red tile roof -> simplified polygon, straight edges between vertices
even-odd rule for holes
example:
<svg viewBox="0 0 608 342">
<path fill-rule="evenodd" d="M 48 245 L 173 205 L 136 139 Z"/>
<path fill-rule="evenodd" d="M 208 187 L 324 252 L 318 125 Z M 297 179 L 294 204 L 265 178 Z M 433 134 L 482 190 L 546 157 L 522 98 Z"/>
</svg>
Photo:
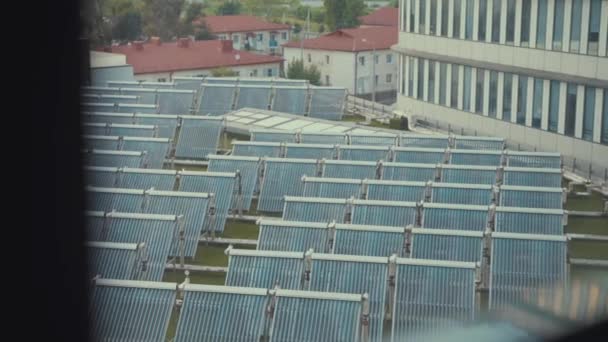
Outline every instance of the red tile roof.
<svg viewBox="0 0 608 342">
<path fill-rule="evenodd" d="M 232 41 L 209 40 L 207 41 L 190 41 L 188 47 L 179 47 L 176 42 L 158 44 L 147 43 L 143 44 L 143 50 L 137 50 L 134 45 L 112 46 L 111 52 L 126 55 L 127 63 L 133 66 L 135 74 L 158 73 L 185 70 L 211 69 L 219 67 L 224 67 L 273 63 L 278 63 L 282 61 L 282 57 L 257 54 L 232 49 Z"/>
<path fill-rule="evenodd" d="M 362 25 L 385 26 L 398 26 L 398 18 L 399 12 L 398 8 L 392 7 L 382 7 L 373 12 L 368 15 L 359 17 L 360 23 Z"/>
<path fill-rule="evenodd" d="M 278 24 L 264 21 L 255 16 L 241 15 L 233 15 L 229 16 L 205 16 L 203 19 L 210 32 L 215 33 L 224 33 L 239 32 L 258 31 L 287 30 L 291 28 L 289 25 L 283 24 Z"/>
<path fill-rule="evenodd" d="M 317 38 L 304 40 L 304 48 L 309 49 L 313 49 L 339 51 L 368 51 L 374 49 L 380 50 L 384 49 L 388 49 L 393 45 L 397 44 L 398 40 L 398 32 L 396 27 L 368 27 L 366 28 L 342 29 Z M 284 47 L 293 48 L 300 48 L 300 42 L 293 41 L 283 45 Z"/>
</svg>

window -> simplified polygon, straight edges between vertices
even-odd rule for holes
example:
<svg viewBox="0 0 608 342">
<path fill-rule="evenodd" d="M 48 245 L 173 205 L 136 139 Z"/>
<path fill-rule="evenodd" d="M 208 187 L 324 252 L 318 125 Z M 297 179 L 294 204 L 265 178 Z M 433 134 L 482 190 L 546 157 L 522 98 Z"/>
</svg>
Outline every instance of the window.
<svg viewBox="0 0 608 342">
<path fill-rule="evenodd" d="M 450 106 L 453 108 L 458 108 L 459 75 L 459 65 L 453 64 L 452 63 L 451 74 L 451 85 L 450 102 Z"/>
<path fill-rule="evenodd" d="M 536 43 L 536 47 L 544 49 L 545 48 L 546 40 L 547 16 L 547 0 L 539 0 L 538 7 L 537 31 Z"/>
<path fill-rule="evenodd" d="M 259 42 L 263 42 L 263 34 L 261 33 L 259 34 L 257 34 L 257 39 Z"/>
<path fill-rule="evenodd" d="M 441 36 L 447 37 L 448 33 L 448 27 L 449 7 L 449 0 L 442 0 L 441 19 Z"/>
<path fill-rule="evenodd" d="M 453 24 L 453 33 L 452 37 L 456 38 L 460 38 L 460 31 L 461 11 L 461 0 L 453 0 L 454 5 Z"/>
<path fill-rule="evenodd" d="M 414 32 L 415 32 L 414 26 L 415 20 L 415 2 L 414 0 L 410 0 L 410 20 L 409 31 L 413 33 Z"/>
<path fill-rule="evenodd" d="M 519 75 L 517 91 L 517 115 L 516 120 L 517 124 L 524 125 L 526 120 L 527 101 L 528 77 Z"/>
<path fill-rule="evenodd" d="M 331 76 L 327 75 L 325 77 L 325 84 L 329 86 L 330 84 L 330 77 Z"/>
<path fill-rule="evenodd" d="M 603 99 L 602 120 L 602 127 L 601 140 L 600 140 L 602 144 L 608 144 L 608 89 L 604 89 L 603 94 Z"/>
<path fill-rule="evenodd" d="M 585 97 L 583 119 L 583 128 L 582 137 L 584 140 L 591 141 L 593 140 L 594 130 L 595 100 L 596 88 L 592 87 L 585 87 Z"/>
<path fill-rule="evenodd" d="M 256 69 L 254 69 L 252 73 L 252 76 L 258 76 L 258 70 Z"/>
<path fill-rule="evenodd" d="M 568 83 L 567 88 L 566 104 L 565 113 L 565 117 L 564 134 L 568 136 L 574 136 L 575 128 L 576 109 L 577 105 L 576 106 L 577 98 L 577 88 L 578 88 L 576 84 Z"/>
<path fill-rule="evenodd" d="M 490 73 L 489 106 L 489 111 L 488 115 L 491 117 L 496 117 L 497 105 L 497 88 L 498 72 L 494 71 L 491 71 Z"/>
<path fill-rule="evenodd" d="M 476 109 L 476 113 L 483 113 L 484 109 L 484 88 L 485 70 L 483 69 L 479 69 L 478 67 L 477 71 L 476 82 L 476 104 L 475 102 Z"/>
<path fill-rule="evenodd" d="M 237 44 L 239 43 L 239 36 L 240 35 L 236 34 L 232 36 L 233 42 Z"/>
<path fill-rule="evenodd" d="M 288 39 L 287 36 L 287 32 L 282 32 L 281 35 L 282 40 L 286 40 Z"/>
<path fill-rule="evenodd" d="M 359 59 L 359 64 L 362 66 L 366 65 L 365 64 L 365 56 L 360 56 Z"/>
<path fill-rule="evenodd" d="M 486 39 L 486 34 L 487 4 L 488 0 L 479 0 L 478 27 L 478 35 L 477 39 L 480 41 L 485 41 Z"/>
<path fill-rule="evenodd" d="M 492 32 L 491 41 L 497 43 L 500 41 L 500 36 L 501 4 L 501 0 L 493 0 L 492 13 Z"/>
<path fill-rule="evenodd" d="M 388 64 L 392 64 L 392 56 L 393 56 L 392 54 L 388 54 L 387 56 L 386 54 L 386 63 Z"/>
<path fill-rule="evenodd" d="M 591 0 L 590 7 L 589 29 L 588 34 L 588 49 L 587 53 L 591 55 L 598 55 L 599 47 L 599 37 L 600 27 L 601 5 L 601 0 Z"/>
<path fill-rule="evenodd" d="M 513 74 L 511 73 L 504 73 L 503 92 L 503 103 L 502 114 L 503 112 L 502 120 L 510 122 L 511 120 L 511 116 L 512 108 L 511 104 L 512 100 L 512 96 Z"/>
<path fill-rule="evenodd" d="M 515 26 L 515 6 L 516 8 L 515 0 L 508 0 L 507 5 L 507 12 L 506 21 L 507 19 L 506 28 L 506 44 L 509 45 L 513 45 L 514 41 L 514 37 L 515 33 L 514 34 Z"/>
<path fill-rule="evenodd" d="M 521 27 L 521 34 L 520 38 L 521 42 L 521 46 L 528 47 L 529 45 L 530 30 L 531 20 L 531 5 L 532 1 L 523 1 L 522 4 Z"/>
<path fill-rule="evenodd" d="M 474 0 L 466 0 L 466 12 L 465 21 L 466 19 L 465 26 L 465 39 L 471 40 L 473 35 L 473 31 L 474 9 Z"/>
<path fill-rule="evenodd" d="M 426 14 L 425 16 L 426 10 L 426 0 L 419 0 L 419 33 L 423 34 L 427 31 L 425 29 L 426 27 Z"/>
<path fill-rule="evenodd" d="M 374 63 L 377 64 L 379 63 L 379 57 L 378 55 L 374 55 Z"/>
<path fill-rule="evenodd" d="M 392 74 L 386 74 L 386 83 L 392 83 Z"/>
<path fill-rule="evenodd" d="M 433 61 L 429 61 L 429 67 L 428 88 L 428 102 L 430 102 L 434 103 L 435 101 L 435 95 L 434 91 L 435 85 L 435 62 Z"/>
<path fill-rule="evenodd" d="M 329 64 L 330 62 L 330 57 L 331 56 L 327 55 L 326 54 L 325 59 L 326 64 Z"/>
<path fill-rule="evenodd" d="M 447 105 L 446 100 L 446 84 L 447 64 L 445 63 L 440 63 L 440 81 L 439 79 L 440 85 L 440 89 L 439 96 L 440 98 L 439 103 L 442 105 Z"/>
<path fill-rule="evenodd" d="M 415 66 L 414 59 L 415 61 L 414 57 L 409 57 L 408 79 L 408 96 L 413 97 L 413 82 L 414 76 L 413 78 L 414 72 L 414 68 Z"/>
<path fill-rule="evenodd" d="M 582 1 L 572 1 L 571 25 L 570 46 L 570 52 L 578 53 L 580 49 L 580 44 L 582 13 Z"/>
<path fill-rule="evenodd" d="M 430 0 L 430 19 L 429 30 L 431 35 L 436 35 L 437 29 L 436 31 L 437 21 L 437 1 L 439 0 Z"/>
<path fill-rule="evenodd" d="M 417 98 L 422 100 L 424 97 L 423 98 L 424 82 L 424 68 L 425 60 L 423 59 L 419 59 L 418 61 L 418 65 L 417 94 Z"/>
<path fill-rule="evenodd" d="M 553 39 L 552 50 L 561 50 L 562 48 L 563 31 L 564 19 L 564 0 L 555 0 L 554 16 L 553 31 Z"/>
<path fill-rule="evenodd" d="M 166 82 L 166 78 L 158 78 L 158 82 Z"/>
<path fill-rule="evenodd" d="M 271 68 L 267 69 L 267 75 L 268 77 L 272 77 L 273 75 L 273 70 L 274 69 Z"/>
<path fill-rule="evenodd" d="M 240 76 L 240 71 L 236 71 L 235 74 L 237 77 Z"/>
<path fill-rule="evenodd" d="M 374 77 L 374 83 L 377 87 L 379 81 L 379 77 L 380 76 L 376 75 Z"/>
<path fill-rule="evenodd" d="M 311 54 L 307 54 L 307 59 L 310 64 L 311 61 Z"/>
<path fill-rule="evenodd" d="M 466 111 L 470 111 L 471 107 L 471 67 L 465 65 L 464 70 L 464 75 L 463 96 L 463 110 Z"/>
<path fill-rule="evenodd" d="M 549 121 L 548 130 L 552 132 L 557 132 L 558 125 L 559 111 L 559 104 L 560 82 L 558 81 L 551 81 L 550 86 L 550 91 L 549 114 Z"/>
<path fill-rule="evenodd" d="M 532 115 L 532 127 L 537 128 L 541 128 L 542 116 L 542 108 L 544 88 L 544 83 L 542 79 L 535 79 L 534 82 L 533 110 Z"/>
</svg>

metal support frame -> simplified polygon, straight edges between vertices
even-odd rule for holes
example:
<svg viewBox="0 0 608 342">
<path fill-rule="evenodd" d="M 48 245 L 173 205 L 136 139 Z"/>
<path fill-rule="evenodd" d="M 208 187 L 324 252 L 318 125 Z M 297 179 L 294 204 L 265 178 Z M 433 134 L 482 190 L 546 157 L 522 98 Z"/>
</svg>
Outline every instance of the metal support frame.
<svg viewBox="0 0 608 342">
<path fill-rule="evenodd" d="M 312 248 L 308 250 L 303 254 L 304 272 L 302 276 L 302 281 L 301 288 L 304 290 L 309 290 L 310 288 L 310 275 L 312 271 L 313 264 L 312 257 L 314 253 L 314 251 Z"/>
<path fill-rule="evenodd" d="M 483 236 L 482 252 L 480 270 L 480 279 L 481 281 L 477 289 L 486 289 L 489 284 L 489 278 L 491 258 L 491 245 L 492 247 L 491 240 L 492 230 L 488 227 L 486 227 Z"/>
<path fill-rule="evenodd" d="M 209 193 L 209 205 L 207 213 L 208 220 L 206 220 L 206 225 L 205 223 L 207 236 L 210 236 L 212 240 L 213 239 L 215 238 L 215 230 L 211 230 L 215 222 L 216 218 L 215 211 L 216 213 L 216 205 L 215 194 Z"/>
<path fill-rule="evenodd" d="M 138 253 L 141 270 L 143 273 L 147 272 L 148 266 L 148 259 L 147 246 L 145 242 L 142 242 L 138 244 L 137 253 L 138 251 Z"/>
<path fill-rule="evenodd" d="M 233 110 L 237 110 L 235 109 L 238 102 L 238 99 L 240 95 L 240 88 L 237 84 L 239 83 L 236 83 L 234 87 L 234 88 L 231 105 L 230 109 Z"/>
<path fill-rule="evenodd" d="M 185 258 L 185 227 L 184 229 L 185 221 L 183 215 L 180 215 L 176 217 L 176 223 L 178 232 L 179 244 L 179 248 L 180 266 L 184 268 Z"/>
<path fill-rule="evenodd" d="M 395 150 L 394 150 L 396 146 L 395 145 L 391 145 L 390 147 L 389 145 L 389 150 L 387 154 L 387 157 L 388 161 L 393 162 L 395 162 L 396 154 Z"/>
<path fill-rule="evenodd" d="M 383 171 L 384 167 L 383 167 L 384 162 L 383 160 L 379 160 L 376 165 L 376 170 L 375 174 L 376 178 L 374 179 L 379 179 L 379 180 L 383 178 Z"/>
<path fill-rule="evenodd" d="M 427 181 L 425 186 L 423 202 L 432 202 L 432 200 L 433 188 L 432 190 L 433 181 L 429 180 L 430 181 Z"/>
<path fill-rule="evenodd" d="M 368 179 L 366 178 L 361 181 L 360 194 L 360 199 L 367 200 L 368 198 L 368 187 L 369 189 Z"/>
<path fill-rule="evenodd" d="M 312 96 L 313 96 L 310 85 L 307 85 L 306 100 L 306 101 L 304 116 L 309 118 L 312 105 Z"/>
<path fill-rule="evenodd" d="M 332 254 L 334 254 L 335 241 L 336 227 L 336 222 L 337 221 L 333 220 L 327 225 L 327 239 L 328 243 L 327 244 L 325 253 Z"/>
<path fill-rule="evenodd" d="M 504 168 L 503 166 L 499 166 L 497 169 L 497 172 L 495 182 L 496 185 L 502 185 L 504 181 Z"/>
<path fill-rule="evenodd" d="M 235 177 L 237 185 L 236 194 L 236 206 L 238 214 L 238 218 L 243 216 L 243 205 L 244 201 L 242 189 L 242 177 L 241 173 L 239 169 L 235 170 L 236 177 Z M 234 216 L 237 213 L 233 213 Z"/>
<path fill-rule="evenodd" d="M 362 298 L 361 305 L 361 316 L 360 320 L 361 324 L 360 325 L 361 329 L 360 336 L 360 342 L 368 342 L 369 338 L 370 326 L 369 328 L 370 320 L 369 321 L 370 311 L 369 296 L 366 292 L 360 297 Z"/>
<path fill-rule="evenodd" d="M 345 211 L 344 219 L 344 223 L 350 224 L 351 222 L 352 224 L 352 214 L 354 206 L 354 200 L 355 200 L 353 196 L 350 197 L 350 198 L 346 200 Z"/>
<path fill-rule="evenodd" d="M 340 160 L 341 158 L 341 151 L 342 153 L 341 146 L 339 144 L 335 144 L 334 147 L 335 151 L 334 160 Z"/>
<path fill-rule="evenodd" d="M 404 237 L 403 249 L 402 250 L 403 257 L 407 257 L 407 258 L 411 257 L 412 234 L 412 230 L 414 226 L 412 224 L 408 224 L 410 225 L 405 226 L 403 231 Z"/>
<path fill-rule="evenodd" d="M 442 164 L 452 164 L 450 163 L 451 157 L 451 148 L 449 147 L 447 148 L 446 148 L 444 153 L 444 157 L 442 161 Z"/>
<path fill-rule="evenodd" d="M 397 259 L 397 254 L 393 254 L 388 257 L 388 275 L 387 279 L 388 285 L 388 289 L 387 294 L 388 298 L 385 299 L 385 320 L 392 320 L 392 316 L 394 305 L 396 278 L 397 267 L 396 263 Z"/>
<path fill-rule="evenodd" d="M 261 189 L 259 188 L 263 182 L 265 176 L 266 158 L 267 157 L 261 157 L 259 161 L 258 170 L 257 180 L 257 184 L 258 186 L 254 188 L 254 196 L 259 194 Z"/>
</svg>

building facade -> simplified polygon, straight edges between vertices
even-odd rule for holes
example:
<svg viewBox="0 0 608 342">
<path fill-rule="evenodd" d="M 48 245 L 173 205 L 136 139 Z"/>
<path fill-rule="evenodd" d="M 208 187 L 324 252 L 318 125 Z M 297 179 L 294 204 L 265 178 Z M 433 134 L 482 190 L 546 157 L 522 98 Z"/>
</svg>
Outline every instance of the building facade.
<svg viewBox="0 0 608 342">
<path fill-rule="evenodd" d="M 561 152 L 568 167 L 576 158 L 579 168 L 589 168 L 594 177 L 603 178 L 608 164 L 608 0 L 400 0 L 399 43 L 392 49 L 399 53 L 399 69 L 400 81 L 397 107 L 399 114 L 432 122 L 441 122 L 454 128 L 461 127 L 470 132 L 503 137 L 513 144 L 529 149 Z"/>
<path fill-rule="evenodd" d="M 283 46 L 285 62 L 284 67 L 287 73 L 288 63 L 303 58 L 305 66 L 313 64 L 321 71 L 321 81 L 322 85 L 345 87 L 353 95 L 369 98 L 374 88 L 374 81 L 377 100 L 386 97 L 394 97 L 398 87 L 397 75 L 398 69 L 397 53 L 389 49 L 396 41 L 396 28 L 386 27 L 370 28 L 344 29 L 317 38 L 304 40 L 303 46 L 298 42 L 292 42 Z"/>
<path fill-rule="evenodd" d="M 232 40 L 234 49 L 241 50 L 246 50 L 269 54 L 281 54 L 281 45 L 288 42 L 290 38 L 291 27 L 289 25 L 267 22 L 253 16 L 241 15 L 234 15 L 230 16 L 208 16 L 203 19 L 209 30 L 213 34 L 220 40 Z"/>
<path fill-rule="evenodd" d="M 240 77 L 279 77 L 283 57 L 263 55 L 245 51 L 235 50 L 230 41 L 213 40 L 203 41 L 191 41 L 187 39 L 181 39 L 177 42 L 163 43 L 158 40 L 147 43 L 135 42 L 130 45 L 112 47 L 112 52 L 124 55 L 128 64 L 132 65 L 135 80 L 159 82 L 171 81 L 175 77 L 189 76 L 193 77 L 212 76 L 213 70 L 221 68 L 232 70 Z"/>
</svg>

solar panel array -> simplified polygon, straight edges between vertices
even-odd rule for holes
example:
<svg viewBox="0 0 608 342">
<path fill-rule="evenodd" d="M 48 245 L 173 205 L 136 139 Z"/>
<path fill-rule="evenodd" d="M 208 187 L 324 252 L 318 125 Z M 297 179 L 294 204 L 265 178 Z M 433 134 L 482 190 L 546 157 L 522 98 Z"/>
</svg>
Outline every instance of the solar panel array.
<svg viewBox="0 0 608 342">
<path fill-rule="evenodd" d="M 307 81 L 299 80 L 222 78 L 178 78 L 173 82 L 154 82 L 120 81 L 108 82 L 108 87 L 83 87 L 82 99 L 84 108 L 91 111 L 153 113 L 192 114 L 218 116 L 242 108 L 253 108 L 276 111 L 332 120 L 340 120 L 344 112 L 346 97 L 346 89 L 338 87 L 318 87 L 309 85 Z"/>
<path fill-rule="evenodd" d="M 393 317 L 393 329 L 402 337 L 412 337 L 420 330 L 429 326 L 442 327 L 474 319 L 475 312 L 475 264 L 413 259 L 327 254 L 308 252 L 288 252 L 237 250 L 229 248 L 226 253 L 230 256 L 226 284 L 230 286 L 265 287 L 276 285 L 290 289 L 329 292 L 359 293 L 363 291 L 369 295 L 369 303 L 370 341 L 381 341 L 385 333 L 383 325 L 386 313 Z M 387 297 L 389 279 L 394 279 L 393 288 L 397 290 Z M 393 312 L 387 312 L 386 307 L 393 307 Z M 417 301 L 425 305 L 413 305 Z M 439 320 L 447 321 L 439 325 Z"/>
<path fill-rule="evenodd" d="M 96 279 L 93 291 L 93 333 L 99 340 L 120 339 L 165 340 L 171 314 L 178 319 L 175 341 L 221 340 L 310 341 L 394 340 L 411 339 L 465 324 L 476 317 L 477 304 L 475 292 L 480 287 L 489 289 L 491 310 L 503 310 L 513 303 L 552 289 L 567 279 L 564 197 L 561 187 L 561 156 L 549 153 L 506 151 L 503 139 L 459 136 L 430 136 L 384 133 L 375 134 L 253 130 L 250 142 L 234 142 L 232 155 L 215 155 L 224 120 L 203 115 L 219 115 L 240 107 L 282 110 L 301 115 L 341 119 L 345 89 L 318 88 L 296 82 L 272 80 L 177 78 L 173 84 L 122 81 L 85 89 L 84 107 L 98 112 L 85 114 L 86 151 L 87 209 L 97 211 L 87 213 L 91 276 L 121 280 Z M 226 249 L 229 259 L 226 286 L 160 283 L 167 263 L 195 255 L 202 234 L 222 234 L 227 215 L 252 208 L 257 198 L 257 211 L 282 214 L 281 219 L 259 221 L 257 250 Z M 208 172 L 161 170 L 166 161 L 176 158 L 209 159 Z"/>
<path fill-rule="evenodd" d="M 293 341 L 297 340 L 318 341 L 357 341 L 366 329 L 360 322 L 366 313 L 367 295 L 361 294 L 326 293 L 280 289 L 234 287 L 122 280 L 96 279 L 92 290 L 91 311 L 91 330 L 94 340 L 128 340 L 165 341 L 172 313 L 179 312 L 174 341 Z M 178 312 L 176 302 L 179 297 L 181 305 Z"/>
<path fill-rule="evenodd" d="M 166 158 L 179 159 L 206 159 L 207 154 L 216 153 L 226 122 L 220 117 L 207 117 L 183 115 L 149 114 L 110 113 L 102 112 L 86 112 L 82 114 L 86 123 L 83 127 L 86 134 L 97 136 L 106 136 L 123 137 L 122 140 L 132 140 L 136 137 L 145 137 L 159 139 L 168 139 L 168 147 L 161 159 L 160 151 L 147 151 L 150 158 L 155 158 L 151 166 L 161 168 Z M 113 140 L 108 138 L 102 138 L 107 141 L 107 145 L 94 145 L 104 147 L 108 149 L 124 149 L 137 147 L 147 149 L 151 149 L 154 145 L 146 144 L 136 145 L 132 144 L 111 144 L 108 140 Z"/>
</svg>

